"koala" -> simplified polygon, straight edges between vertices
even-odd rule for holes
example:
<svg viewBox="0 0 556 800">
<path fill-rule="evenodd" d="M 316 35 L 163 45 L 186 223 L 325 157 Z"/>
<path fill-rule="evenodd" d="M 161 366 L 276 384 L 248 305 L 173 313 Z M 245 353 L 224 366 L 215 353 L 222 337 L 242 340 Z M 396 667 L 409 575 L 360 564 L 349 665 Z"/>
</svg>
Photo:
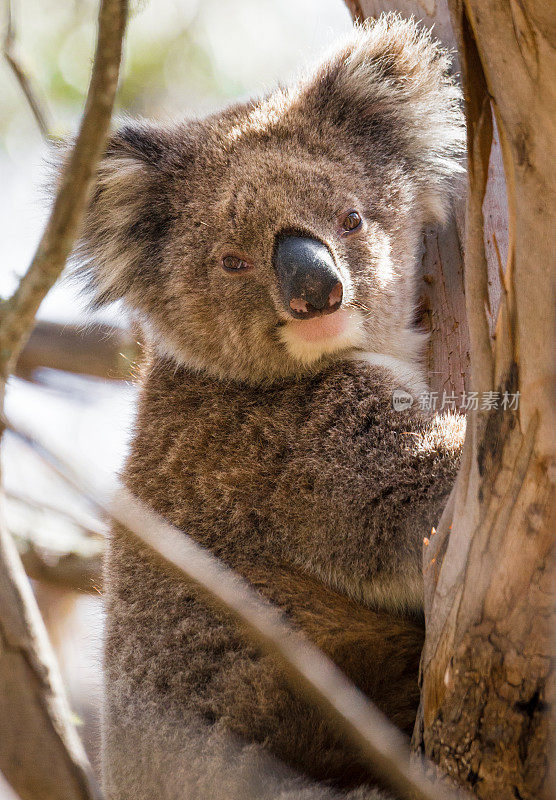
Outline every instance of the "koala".
<svg viewBox="0 0 556 800">
<path fill-rule="evenodd" d="M 417 401 L 403 412 L 393 409 L 392 394 L 399 389 L 417 398 L 427 385 L 421 358 L 426 336 L 415 327 L 415 264 L 424 224 L 443 220 L 464 143 L 458 91 L 448 72 L 448 56 L 413 22 L 389 15 L 355 29 L 318 67 L 290 86 L 201 119 L 166 124 L 127 120 L 110 137 L 99 170 L 75 257 L 98 306 L 122 299 L 140 323 L 146 342 L 134 435 L 122 481 L 140 499 L 243 576 L 263 596 L 279 606 L 295 626 L 327 654 L 394 723 L 410 735 L 419 699 L 417 677 L 423 638 L 421 542 L 439 518 L 457 470 L 464 423 L 454 416 L 425 416 Z M 372 768 L 270 657 L 255 646 L 233 620 L 116 524 L 110 536 L 105 572 L 106 614 L 103 780 L 108 800 L 195 800 L 199 798 L 351 798 L 380 797 Z"/>
</svg>

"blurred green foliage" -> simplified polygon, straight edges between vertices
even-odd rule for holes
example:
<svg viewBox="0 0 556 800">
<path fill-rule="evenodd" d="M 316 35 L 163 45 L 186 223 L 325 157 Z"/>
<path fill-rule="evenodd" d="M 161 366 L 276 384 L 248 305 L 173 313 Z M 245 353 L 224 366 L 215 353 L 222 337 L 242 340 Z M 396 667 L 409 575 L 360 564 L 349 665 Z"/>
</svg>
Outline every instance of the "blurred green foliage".
<svg viewBox="0 0 556 800">
<path fill-rule="evenodd" d="M 286 78 L 313 51 L 318 52 L 337 32 L 350 26 L 349 16 L 341 0 L 168 0 L 132 0 L 121 84 L 116 111 L 153 116 L 169 116 L 205 112 L 238 95 L 260 91 L 277 80 Z M 31 79 L 36 94 L 51 120 L 53 134 L 65 133 L 75 125 L 86 93 L 95 41 L 98 0 L 11 0 L 19 57 Z M 17 83 L 6 63 L 0 63 L 0 145 L 9 150 L 13 144 L 20 152 L 26 141 L 38 137 L 33 121 Z"/>
<path fill-rule="evenodd" d="M 126 46 L 123 76 L 118 99 L 118 108 L 137 114 L 153 113 L 166 96 L 168 83 L 187 73 L 194 105 L 196 93 L 216 98 L 225 94 L 225 85 L 216 74 L 199 28 L 199 1 L 183 0 L 179 3 L 159 2 L 135 3 L 131 10 Z M 14 0 L 13 7 L 18 56 L 32 81 L 35 92 L 52 122 L 54 133 L 59 133 L 70 125 L 81 108 L 87 88 L 94 49 L 98 3 L 94 0 Z M 27 112 L 22 95 L 6 64 L 2 64 L 0 76 L 2 88 L 2 101 L 0 105 L 0 137 L 21 130 L 26 133 Z M 240 88 L 233 86 L 232 92 Z"/>
</svg>

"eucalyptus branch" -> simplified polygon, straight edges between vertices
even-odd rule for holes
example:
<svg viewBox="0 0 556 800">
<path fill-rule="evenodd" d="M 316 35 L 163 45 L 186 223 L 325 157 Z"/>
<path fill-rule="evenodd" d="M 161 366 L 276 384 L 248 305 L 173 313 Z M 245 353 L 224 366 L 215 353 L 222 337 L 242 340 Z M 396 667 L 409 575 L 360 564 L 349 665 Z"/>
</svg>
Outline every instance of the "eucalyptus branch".
<svg viewBox="0 0 556 800">
<path fill-rule="evenodd" d="M 133 372 L 134 366 L 140 354 L 140 347 L 130 332 L 107 324 L 98 324 L 88 329 L 76 325 L 39 321 L 35 326 L 14 368 L 15 374 L 23 378 L 32 379 L 34 372 L 42 367 L 113 380 L 129 379 Z"/>
</svg>

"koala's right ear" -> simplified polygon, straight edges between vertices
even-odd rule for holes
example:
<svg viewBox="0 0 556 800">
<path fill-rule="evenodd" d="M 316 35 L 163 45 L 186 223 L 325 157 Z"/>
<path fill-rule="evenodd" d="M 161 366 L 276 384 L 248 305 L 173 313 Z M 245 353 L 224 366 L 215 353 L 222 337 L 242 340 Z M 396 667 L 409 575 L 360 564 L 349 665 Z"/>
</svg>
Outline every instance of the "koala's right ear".
<svg viewBox="0 0 556 800">
<path fill-rule="evenodd" d="M 93 296 L 93 306 L 98 307 L 124 297 L 132 303 L 146 291 L 152 291 L 160 280 L 160 253 L 170 233 L 175 214 L 172 208 L 167 177 L 174 150 L 170 136 L 152 124 L 136 121 L 125 124 L 109 137 L 106 149 L 98 168 L 95 186 L 87 210 L 73 258 L 76 276 L 84 277 Z"/>
<path fill-rule="evenodd" d="M 451 178 L 462 170 L 462 159 L 465 149 L 465 133 L 459 89 L 455 80 L 450 76 L 448 55 L 428 31 L 412 19 L 406 20 L 396 13 L 388 13 L 353 29 L 342 46 L 327 59 L 306 86 L 302 101 L 310 115 L 315 113 L 336 126 L 340 139 L 351 144 L 372 170 L 380 159 L 398 163 L 403 173 L 412 175 L 419 188 L 417 196 L 426 220 L 441 220 L 445 217 L 447 199 L 452 189 Z"/>
</svg>

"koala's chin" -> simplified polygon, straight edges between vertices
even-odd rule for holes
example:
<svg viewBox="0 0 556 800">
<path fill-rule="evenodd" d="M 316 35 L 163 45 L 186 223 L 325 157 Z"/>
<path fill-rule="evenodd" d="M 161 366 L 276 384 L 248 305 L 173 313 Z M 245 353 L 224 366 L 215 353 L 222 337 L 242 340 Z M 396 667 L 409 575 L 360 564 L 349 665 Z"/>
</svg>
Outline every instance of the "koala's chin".
<svg viewBox="0 0 556 800">
<path fill-rule="evenodd" d="M 366 341 L 363 323 L 359 312 L 354 309 L 340 309 L 333 314 L 325 317 L 319 317 L 308 320 L 294 320 L 286 322 L 279 330 L 280 338 L 292 358 L 304 365 L 310 365 L 319 360 L 325 355 L 344 353 L 357 349 L 364 350 Z"/>
<path fill-rule="evenodd" d="M 369 349 L 368 336 L 365 331 L 363 319 L 357 310 L 341 308 L 333 315 L 305 321 L 279 319 L 269 335 L 262 331 L 258 341 L 259 346 L 256 353 L 247 353 L 239 348 L 229 360 L 207 359 L 202 353 L 196 353 L 159 332 L 147 319 L 141 324 L 152 348 L 162 356 L 172 359 L 177 365 L 184 366 L 195 371 L 210 374 L 222 380 L 238 380 L 250 383 L 266 383 L 290 377 L 301 377 L 303 373 L 312 374 L 336 360 L 350 358 L 363 358 Z M 416 358 L 414 365 L 415 370 L 420 369 L 420 359 Z"/>
</svg>

